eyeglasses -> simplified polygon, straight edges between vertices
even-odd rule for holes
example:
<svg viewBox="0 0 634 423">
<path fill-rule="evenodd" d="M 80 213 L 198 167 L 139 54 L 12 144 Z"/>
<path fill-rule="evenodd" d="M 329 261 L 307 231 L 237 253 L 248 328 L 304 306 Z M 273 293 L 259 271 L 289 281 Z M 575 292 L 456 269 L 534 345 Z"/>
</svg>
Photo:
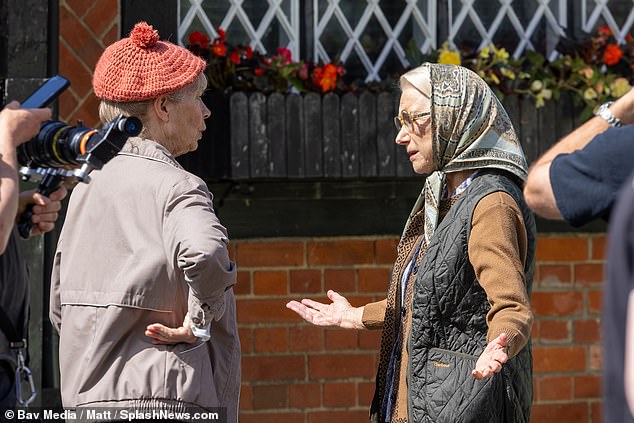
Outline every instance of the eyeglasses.
<svg viewBox="0 0 634 423">
<path fill-rule="evenodd" d="M 401 111 L 400 115 L 394 117 L 394 122 L 397 129 L 399 131 L 401 130 L 402 126 L 406 126 L 407 130 L 413 131 L 414 127 L 413 125 L 415 120 L 422 117 L 427 116 L 431 114 L 431 112 L 422 112 L 414 114 L 410 114 L 409 112 L 405 111 Z"/>
</svg>

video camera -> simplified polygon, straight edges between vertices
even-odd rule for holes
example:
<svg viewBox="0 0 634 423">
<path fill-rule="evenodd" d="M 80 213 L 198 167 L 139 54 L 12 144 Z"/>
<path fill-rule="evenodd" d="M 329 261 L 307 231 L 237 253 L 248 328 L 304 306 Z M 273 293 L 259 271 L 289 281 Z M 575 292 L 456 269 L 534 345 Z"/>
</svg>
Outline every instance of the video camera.
<svg viewBox="0 0 634 423">
<path fill-rule="evenodd" d="M 101 129 L 85 127 L 80 121 L 76 127 L 59 121 L 47 121 L 43 123 L 37 137 L 19 146 L 17 152 L 20 165 L 20 173 L 25 181 L 33 180 L 39 183 L 37 192 L 47 196 L 64 184 L 73 186 L 80 182 L 90 182 L 89 173 L 96 169 L 100 169 L 119 152 L 129 137 L 138 135 L 143 127 L 139 118 L 120 115 Z M 70 84 L 68 80 L 58 75 L 51 78 L 39 88 L 22 104 L 22 108 L 37 108 L 46 106 L 61 94 Z M 18 230 L 22 238 L 29 238 L 31 230 L 32 205 L 19 217 Z"/>
</svg>

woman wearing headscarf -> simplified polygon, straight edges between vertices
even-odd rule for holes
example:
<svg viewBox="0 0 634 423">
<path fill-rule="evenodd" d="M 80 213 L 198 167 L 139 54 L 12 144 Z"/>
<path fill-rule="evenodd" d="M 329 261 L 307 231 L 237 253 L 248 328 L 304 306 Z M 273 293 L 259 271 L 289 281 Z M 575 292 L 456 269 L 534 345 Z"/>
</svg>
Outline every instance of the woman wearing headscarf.
<svg viewBox="0 0 634 423">
<path fill-rule="evenodd" d="M 200 98 L 207 84 L 204 74 L 205 62 L 184 48 L 162 41 L 152 27 L 143 22 L 136 25 L 129 36 L 109 46 L 98 60 L 93 79 L 94 92 L 100 100 L 100 118 L 106 123 L 120 114 L 137 116 L 145 126 L 138 138 L 130 138 L 119 154 L 100 171 L 91 174 L 91 183 L 76 187 L 72 194 L 55 256 L 51 293 L 51 319 L 60 335 L 59 352 L 63 407 L 131 407 L 140 411 L 226 408 L 227 422 L 237 422 L 240 370 L 240 348 L 237 332 L 233 291 L 236 269 L 229 257 L 227 232 L 214 213 L 211 195 L 203 181 L 180 166 L 174 157 L 196 149 L 210 112 Z"/>
<path fill-rule="evenodd" d="M 529 339 L 533 318 L 529 303 L 535 251 L 534 220 L 522 197 L 521 186 L 527 174 L 526 160 L 509 118 L 498 100 L 484 81 L 471 71 L 455 65 L 425 64 L 402 75 L 396 143 L 404 147 L 416 173 L 427 175 L 422 191 L 411 212 L 400 240 L 386 300 L 353 308 L 345 298 L 333 291 L 328 291 L 329 305 L 306 299 L 286 305 L 314 325 L 361 329 L 382 329 L 381 347 L 371 419 L 377 422 L 491 422 L 528 423 L 532 398 L 532 359 Z"/>
</svg>

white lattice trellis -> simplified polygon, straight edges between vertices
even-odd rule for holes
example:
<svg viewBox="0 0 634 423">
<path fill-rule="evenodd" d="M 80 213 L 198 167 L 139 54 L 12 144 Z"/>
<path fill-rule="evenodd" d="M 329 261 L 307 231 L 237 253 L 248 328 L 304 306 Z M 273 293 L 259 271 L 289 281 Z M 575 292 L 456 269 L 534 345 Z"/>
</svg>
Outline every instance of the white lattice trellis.
<svg viewBox="0 0 634 423">
<path fill-rule="evenodd" d="M 250 18 L 242 7 L 244 0 L 228 0 L 229 7 L 219 27 L 228 28 L 235 19 L 239 21 L 250 39 L 250 46 L 266 54 L 267 50 L 262 40 L 267 31 L 276 19 L 289 40 L 287 47 L 295 58 L 299 58 L 299 39 L 300 35 L 299 6 L 299 0 L 267 0 L 268 8 L 256 29 Z M 196 17 L 199 19 L 205 31 L 212 37 L 217 36 L 217 32 L 203 8 L 203 0 L 179 0 L 178 9 L 178 16 L 183 16 L 183 12 L 187 11 L 178 26 L 178 35 L 179 43 L 184 44 L 193 22 Z M 289 2 L 290 13 L 285 12 L 283 6 L 285 1 Z"/>
<path fill-rule="evenodd" d="M 632 7 L 622 27 L 619 27 L 609 6 L 610 0 L 593 0 L 594 7 L 589 7 L 588 4 L 591 0 L 582 0 L 582 27 L 585 32 L 592 32 L 597 25 L 600 18 L 602 17 L 610 28 L 615 36 L 620 42 L 624 42 L 626 36 L 632 29 L 634 25 L 634 0 L 632 0 Z"/>
<path fill-rule="evenodd" d="M 507 18 L 518 35 L 520 40 L 512 55 L 516 58 L 520 57 L 527 49 L 534 49 L 531 39 L 540 24 L 545 20 L 550 28 L 559 36 L 565 35 L 563 28 L 567 27 L 566 18 L 566 0 L 534 0 L 537 7 L 535 12 L 529 22 L 524 25 L 518 17 L 512 5 L 524 0 L 499 0 L 500 8 L 490 26 L 486 28 L 479 16 L 474 5 L 477 0 L 461 0 L 462 6 L 455 17 L 451 0 L 449 4 L 450 28 L 449 39 L 451 43 L 456 38 L 468 16 L 482 38 L 480 48 L 491 44 L 504 19 Z M 557 11 L 553 12 L 551 4 L 555 7 Z M 553 55 L 554 52 L 547 52 Z"/>
<path fill-rule="evenodd" d="M 426 40 L 419 47 L 421 52 L 427 52 L 431 49 L 436 47 L 436 2 L 430 0 L 424 14 L 420 8 L 417 0 L 407 0 L 406 5 L 395 26 L 391 27 L 381 8 L 378 0 L 368 0 L 361 17 L 354 28 L 350 25 L 349 21 L 339 6 L 339 0 L 314 0 L 314 29 L 315 48 L 314 57 L 315 61 L 332 61 L 329 53 L 325 51 L 320 39 L 331 19 L 336 19 L 348 38 L 344 48 L 341 52 L 329 52 L 337 55 L 344 64 L 354 49 L 367 71 L 366 81 L 380 80 L 379 73 L 392 49 L 404 67 L 410 66 L 404 50 L 398 38 L 410 18 L 415 21 Z M 376 18 L 387 37 L 387 41 L 374 64 L 359 41 L 373 15 Z M 326 10 L 322 15 L 318 17 L 319 2 L 328 2 Z"/>
</svg>

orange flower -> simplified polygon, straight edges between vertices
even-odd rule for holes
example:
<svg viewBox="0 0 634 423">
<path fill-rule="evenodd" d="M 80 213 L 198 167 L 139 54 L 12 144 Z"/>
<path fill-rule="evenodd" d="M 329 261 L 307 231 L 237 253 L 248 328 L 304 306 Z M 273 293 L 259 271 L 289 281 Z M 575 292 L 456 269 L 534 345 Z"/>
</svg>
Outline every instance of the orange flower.
<svg viewBox="0 0 634 423">
<path fill-rule="evenodd" d="M 222 57 L 226 56 L 226 46 L 223 44 L 214 44 L 212 47 L 212 52 L 218 56 Z"/>
<path fill-rule="evenodd" d="M 623 53 L 621 49 L 617 45 L 613 44 L 608 44 L 605 49 L 603 60 L 606 65 L 611 66 L 616 64 L 622 59 Z"/>
<path fill-rule="evenodd" d="M 336 66 L 332 64 L 328 64 L 324 66 L 323 75 L 319 83 L 321 88 L 322 92 L 326 92 L 332 90 L 336 87 L 336 83 L 338 74 L 338 70 Z"/>
</svg>

